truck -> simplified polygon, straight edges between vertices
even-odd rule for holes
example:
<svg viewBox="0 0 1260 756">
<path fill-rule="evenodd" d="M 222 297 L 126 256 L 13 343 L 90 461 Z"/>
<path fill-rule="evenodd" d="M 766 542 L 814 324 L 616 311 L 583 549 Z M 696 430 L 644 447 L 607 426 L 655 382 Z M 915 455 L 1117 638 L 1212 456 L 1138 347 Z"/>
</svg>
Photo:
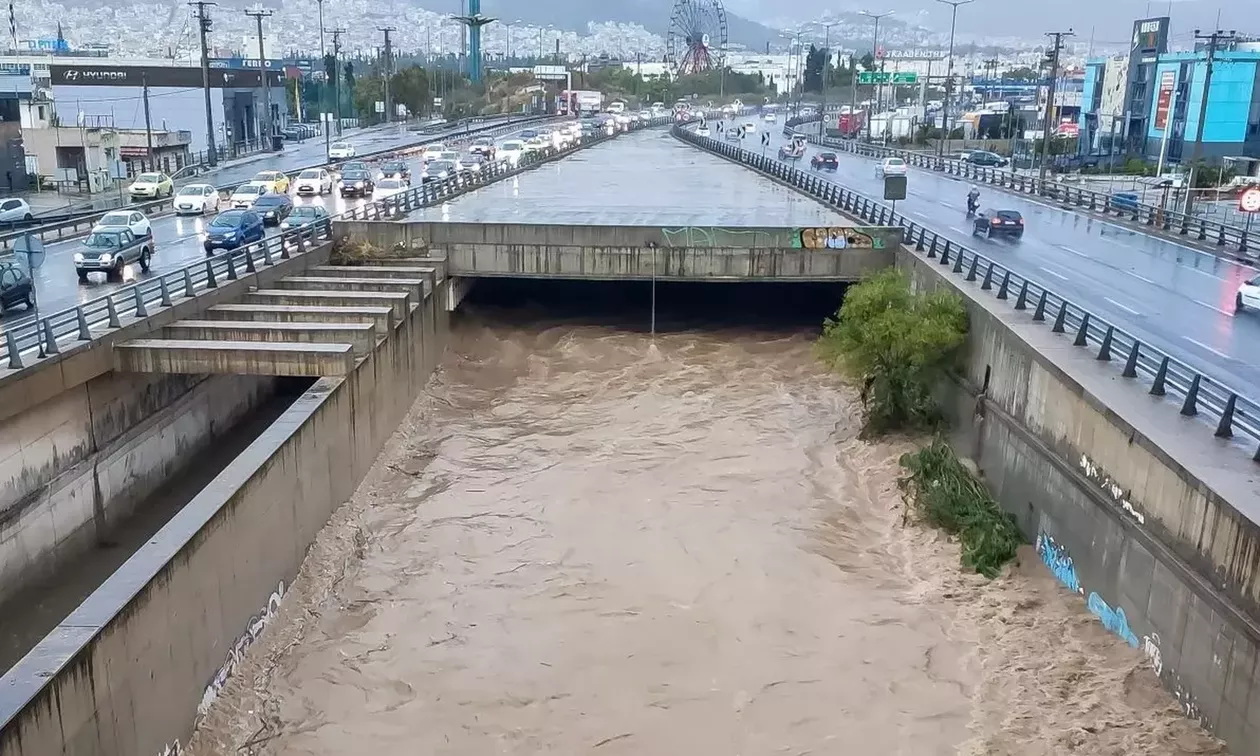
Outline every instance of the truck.
<svg viewBox="0 0 1260 756">
<path fill-rule="evenodd" d="M 143 271 L 148 272 L 154 250 L 153 236 L 137 236 L 129 229 L 124 229 L 92 231 L 80 244 L 78 251 L 74 254 L 73 259 L 80 283 L 87 283 L 89 273 L 104 272 L 108 281 L 122 281 L 127 264 L 138 263 Z"/>
<path fill-rule="evenodd" d="M 848 139 L 855 138 L 866 125 L 866 111 L 860 111 L 842 112 L 836 115 L 836 125 L 834 129 L 828 126 L 827 136 Z"/>
<path fill-rule="evenodd" d="M 557 103 L 557 113 L 566 116 L 584 114 L 588 115 L 598 112 L 603 105 L 603 96 L 601 92 L 590 90 L 565 90 L 560 93 Z"/>
</svg>

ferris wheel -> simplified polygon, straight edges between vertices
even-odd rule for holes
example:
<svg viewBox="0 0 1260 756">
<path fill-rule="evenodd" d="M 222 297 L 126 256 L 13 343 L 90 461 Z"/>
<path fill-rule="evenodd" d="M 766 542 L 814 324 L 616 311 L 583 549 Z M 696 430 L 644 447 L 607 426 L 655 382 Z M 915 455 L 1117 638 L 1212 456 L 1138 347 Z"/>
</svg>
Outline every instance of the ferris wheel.
<svg viewBox="0 0 1260 756">
<path fill-rule="evenodd" d="M 727 19 L 721 0 L 675 0 L 667 36 L 667 61 L 677 77 L 711 70 L 719 66 L 727 44 Z"/>
</svg>

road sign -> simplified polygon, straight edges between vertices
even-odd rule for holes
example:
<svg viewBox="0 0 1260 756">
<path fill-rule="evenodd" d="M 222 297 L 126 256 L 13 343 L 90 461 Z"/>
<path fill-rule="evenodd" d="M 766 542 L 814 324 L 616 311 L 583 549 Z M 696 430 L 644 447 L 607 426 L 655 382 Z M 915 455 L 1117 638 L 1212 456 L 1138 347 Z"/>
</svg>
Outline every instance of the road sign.
<svg viewBox="0 0 1260 756">
<path fill-rule="evenodd" d="M 761 136 L 761 142 L 763 146 L 770 145 L 770 132 L 763 132 Z"/>
<path fill-rule="evenodd" d="M 26 256 L 29 268 L 33 270 L 40 268 L 46 258 L 45 246 L 42 240 L 32 234 L 27 234 L 14 240 L 13 250 L 15 254 Z"/>
<path fill-rule="evenodd" d="M 385 112 L 385 103 L 382 101 L 375 101 L 375 112 L 379 114 Z"/>
<path fill-rule="evenodd" d="M 897 72 L 892 74 L 892 84 L 903 84 L 912 85 L 917 83 L 917 72 Z"/>
<path fill-rule="evenodd" d="M 860 72 L 858 79 L 859 84 L 870 84 L 887 83 L 892 80 L 892 74 L 887 72 L 879 72 L 870 71 L 866 72 Z"/>
<path fill-rule="evenodd" d="M 907 176 L 888 175 L 884 177 L 884 193 L 883 198 L 886 200 L 904 200 L 907 196 Z"/>
<path fill-rule="evenodd" d="M 1260 187 L 1253 186 L 1247 189 L 1240 195 L 1239 202 L 1239 209 L 1241 212 L 1252 213 L 1260 212 Z"/>
</svg>

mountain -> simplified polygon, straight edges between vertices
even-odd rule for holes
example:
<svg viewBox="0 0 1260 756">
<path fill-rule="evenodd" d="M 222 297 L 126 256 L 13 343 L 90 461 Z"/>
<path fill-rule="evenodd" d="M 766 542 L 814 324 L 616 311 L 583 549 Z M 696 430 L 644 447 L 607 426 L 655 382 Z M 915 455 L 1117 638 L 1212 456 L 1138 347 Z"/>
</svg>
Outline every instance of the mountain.
<svg viewBox="0 0 1260 756">
<path fill-rule="evenodd" d="M 517 0 L 482 0 L 482 13 L 509 23 L 519 19 L 522 23 L 538 26 L 552 25 L 563 30 L 585 31 L 589 22 L 613 22 L 637 24 L 664 37 L 669 29 L 674 3 L 670 0 L 604 0 L 600 3 L 589 0 L 531 0 L 524 2 Z M 783 36 L 777 30 L 727 11 L 728 39 L 730 43 L 758 50 L 764 49 L 767 43 L 782 44 Z M 447 10 L 432 6 L 453 4 L 458 12 L 458 0 L 441 0 L 441 2 L 421 2 L 432 10 Z"/>
<path fill-rule="evenodd" d="M 1006 0 L 977 0 L 973 3 L 958 8 L 957 34 L 960 39 L 969 40 L 985 37 L 1021 37 L 1042 41 L 1044 32 L 1074 29 L 1079 42 L 1088 42 L 1092 32 L 1096 41 L 1123 44 L 1130 38 L 1133 21 L 1143 18 L 1170 14 L 1175 46 L 1189 47 L 1189 35 L 1194 28 L 1210 29 L 1216 26 L 1219 11 L 1221 27 L 1251 33 L 1260 32 L 1259 3 L 1255 0 L 1224 2 L 1217 0 L 1130 0 L 1054 0 L 1050 2 L 1010 2 Z M 952 9 L 947 4 L 930 0 L 795 0 L 790 5 L 779 0 L 725 0 L 728 10 L 758 22 L 775 24 L 784 27 L 821 18 L 828 12 L 870 10 L 880 12 L 893 9 L 896 19 L 927 27 L 941 34 L 949 34 Z"/>
</svg>

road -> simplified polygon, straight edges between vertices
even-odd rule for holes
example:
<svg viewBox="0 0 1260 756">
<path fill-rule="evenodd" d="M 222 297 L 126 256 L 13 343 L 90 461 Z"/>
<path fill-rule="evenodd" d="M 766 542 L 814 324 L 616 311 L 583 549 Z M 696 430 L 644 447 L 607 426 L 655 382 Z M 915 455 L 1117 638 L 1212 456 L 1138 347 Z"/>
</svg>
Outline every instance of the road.
<svg viewBox="0 0 1260 756">
<path fill-rule="evenodd" d="M 1139 233 L 1117 225 L 981 186 L 981 206 L 1017 210 L 1025 216 L 1025 234 L 1020 242 L 992 241 L 972 236 L 965 212 L 968 184 L 931 172 L 912 168 L 909 175 L 907 199 L 896 204 L 898 211 L 950 239 L 992 256 L 1018 273 L 1038 281 L 1148 343 L 1251 396 L 1260 395 L 1260 356 L 1253 346 L 1260 341 L 1260 317 L 1251 314 L 1233 315 L 1234 299 L 1239 284 L 1256 275 L 1256 270 L 1173 241 Z M 873 198 L 882 195 L 882 182 L 874 176 L 874 160 L 839 151 L 839 169 L 833 174 L 823 172 L 820 176 Z M 767 154 L 775 154 L 783 140 L 781 127 L 775 129 Z M 821 149 L 811 146 L 799 166 L 808 171 L 810 157 Z M 752 141 L 749 148 L 760 148 L 759 141 Z"/>
<path fill-rule="evenodd" d="M 424 210 L 417 217 L 431 221 L 507 223 L 547 223 L 589 225 L 700 226 L 806 226 L 844 223 L 843 218 L 815 201 L 766 179 L 750 181 L 745 169 L 676 141 L 666 129 L 650 129 L 620 136 L 613 141 Z"/>
<path fill-rule="evenodd" d="M 78 239 L 48 245 L 46 259 L 34 276 L 41 315 L 71 308 L 83 302 L 97 298 L 146 276 L 160 275 L 206 258 L 200 235 L 213 216 L 176 217 L 168 215 L 154 218 L 151 224 L 157 248 L 149 273 L 142 272 L 137 265 L 127 266 L 122 283 L 108 283 L 100 273 L 91 275 L 87 284 L 79 284 L 73 265 L 73 255 L 78 249 Z M 320 197 L 294 198 L 295 204 L 322 204 L 334 215 L 371 201 L 358 198 L 342 199 L 335 194 Z M 34 318 L 34 313 L 19 307 L 5 314 L 1 323 L 8 328 Z M 418 141 L 417 134 L 393 135 L 390 141 L 371 149 L 377 150 Z M 409 160 L 414 181 L 418 181 L 421 164 L 417 156 Z M 262 170 L 271 168 L 271 164 L 261 163 L 249 169 L 247 178 Z M 378 190 L 375 199 L 382 199 L 387 193 Z M 267 234 L 276 234 L 279 230 L 272 228 Z"/>
</svg>

